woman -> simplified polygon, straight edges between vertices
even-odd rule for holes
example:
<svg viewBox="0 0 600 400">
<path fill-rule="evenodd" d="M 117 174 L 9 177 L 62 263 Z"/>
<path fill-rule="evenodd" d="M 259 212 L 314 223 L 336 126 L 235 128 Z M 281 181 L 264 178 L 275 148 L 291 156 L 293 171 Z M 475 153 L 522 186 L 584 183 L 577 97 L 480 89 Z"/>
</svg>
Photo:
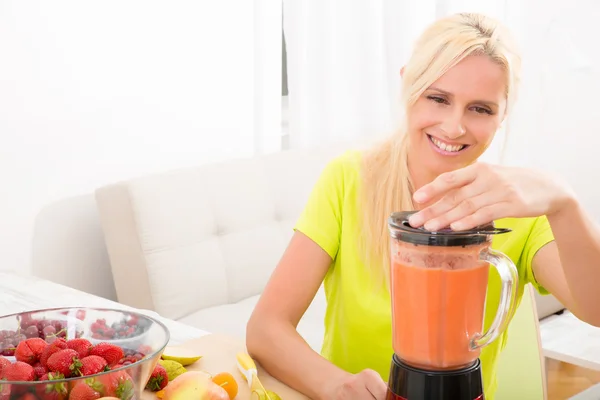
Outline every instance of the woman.
<svg viewBox="0 0 600 400">
<path fill-rule="evenodd" d="M 261 297 L 247 326 L 247 343 L 249 351 L 271 374 L 313 399 L 384 399 L 392 352 L 390 298 L 385 281 L 389 267 L 389 240 L 386 223 L 390 212 L 402 210 L 419 210 L 410 221 L 411 225 L 432 230 L 448 227 L 461 231 L 493 220 L 497 226 L 512 228 L 512 233 L 495 237 L 492 246 L 510 256 L 519 269 L 520 285 L 531 283 L 542 293 L 552 293 L 580 319 L 600 326 L 600 294 L 596 283 L 600 277 L 600 233 L 567 186 L 537 171 L 484 164 L 477 161 L 488 147 L 504 119 L 514 106 L 519 78 L 520 59 L 508 33 L 497 21 L 477 14 L 459 14 L 437 21 L 423 33 L 402 73 L 403 82 L 402 93 L 406 116 L 401 133 L 367 152 L 348 152 L 329 163 L 316 185 L 296 226 L 294 236 Z M 297 333 L 296 326 L 324 279 L 327 298 L 326 329 L 321 355 L 314 352 Z M 502 337 L 483 349 L 481 357 L 486 399 L 493 399 L 496 389 L 495 370 L 503 341 Z M 493 317 L 497 307 L 486 307 L 486 321 Z M 497 290 L 499 283 L 490 278 L 489 289 Z"/>
</svg>

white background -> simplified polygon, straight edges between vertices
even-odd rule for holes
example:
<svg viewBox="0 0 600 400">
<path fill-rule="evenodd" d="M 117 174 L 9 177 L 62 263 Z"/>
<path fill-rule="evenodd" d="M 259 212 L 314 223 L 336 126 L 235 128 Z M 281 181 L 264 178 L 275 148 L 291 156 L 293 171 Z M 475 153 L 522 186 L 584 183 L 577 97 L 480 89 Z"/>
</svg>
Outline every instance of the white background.
<svg viewBox="0 0 600 400">
<path fill-rule="evenodd" d="M 63 198 L 92 192 L 98 186 L 143 174 L 277 150 L 281 139 L 281 3 L 264 0 L 222 0 L 218 2 L 111 0 L 101 2 L 0 0 L 0 270 L 28 270 L 34 218 L 44 206 Z M 596 28 L 600 19 L 600 3 L 592 0 L 529 0 L 520 18 L 520 35 L 526 60 L 519 111 L 512 120 L 505 162 L 552 170 L 568 179 L 596 219 L 600 217 L 600 198 L 596 187 L 600 181 L 597 164 L 600 135 L 598 116 L 600 81 Z"/>
<path fill-rule="evenodd" d="M 174 0 L 164 1 L 37 1 L 1 0 L 0 5 L 0 215 L 0 270 L 28 269 L 34 218 L 43 206 L 62 198 L 91 192 L 98 186 L 138 175 L 274 150 L 280 145 L 281 101 L 281 5 L 271 1 L 223 0 L 212 2 Z"/>
</svg>

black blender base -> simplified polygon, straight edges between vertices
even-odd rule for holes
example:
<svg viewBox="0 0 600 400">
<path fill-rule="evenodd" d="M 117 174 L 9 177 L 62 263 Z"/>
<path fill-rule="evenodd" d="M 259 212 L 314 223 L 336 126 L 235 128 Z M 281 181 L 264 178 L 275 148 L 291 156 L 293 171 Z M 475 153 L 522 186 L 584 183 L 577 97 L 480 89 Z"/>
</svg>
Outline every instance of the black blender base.
<svg viewBox="0 0 600 400">
<path fill-rule="evenodd" d="M 446 371 L 428 371 L 412 367 L 402 362 L 395 354 L 392 359 L 386 400 L 484 400 L 481 366 L 479 358 L 472 366 L 460 370 Z"/>
</svg>

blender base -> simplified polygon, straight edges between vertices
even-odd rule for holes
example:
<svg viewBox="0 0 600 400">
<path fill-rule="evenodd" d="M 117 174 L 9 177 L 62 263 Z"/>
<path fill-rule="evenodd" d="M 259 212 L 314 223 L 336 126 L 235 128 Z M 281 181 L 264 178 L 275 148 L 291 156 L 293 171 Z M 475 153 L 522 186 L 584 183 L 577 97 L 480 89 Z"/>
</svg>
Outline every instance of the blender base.
<svg viewBox="0 0 600 400">
<path fill-rule="evenodd" d="M 424 370 L 407 365 L 394 354 L 392 359 L 386 400 L 484 400 L 481 364 L 479 359 L 471 366 L 459 370 L 441 371 L 434 371 Z"/>
</svg>

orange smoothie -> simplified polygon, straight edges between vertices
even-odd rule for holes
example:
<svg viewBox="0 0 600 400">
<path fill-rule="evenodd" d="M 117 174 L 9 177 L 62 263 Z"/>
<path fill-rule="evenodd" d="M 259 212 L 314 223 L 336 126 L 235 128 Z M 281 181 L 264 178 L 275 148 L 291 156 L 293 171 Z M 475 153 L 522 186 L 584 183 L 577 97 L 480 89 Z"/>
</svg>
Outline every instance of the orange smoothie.
<svg viewBox="0 0 600 400">
<path fill-rule="evenodd" d="M 404 362 L 423 369 L 454 369 L 469 365 L 479 357 L 480 350 L 470 350 L 470 341 L 475 335 L 483 333 L 484 310 L 490 264 L 479 260 L 478 254 L 486 245 L 446 247 L 420 246 L 396 241 L 392 247 L 391 280 L 393 324 L 393 350 Z"/>
</svg>

